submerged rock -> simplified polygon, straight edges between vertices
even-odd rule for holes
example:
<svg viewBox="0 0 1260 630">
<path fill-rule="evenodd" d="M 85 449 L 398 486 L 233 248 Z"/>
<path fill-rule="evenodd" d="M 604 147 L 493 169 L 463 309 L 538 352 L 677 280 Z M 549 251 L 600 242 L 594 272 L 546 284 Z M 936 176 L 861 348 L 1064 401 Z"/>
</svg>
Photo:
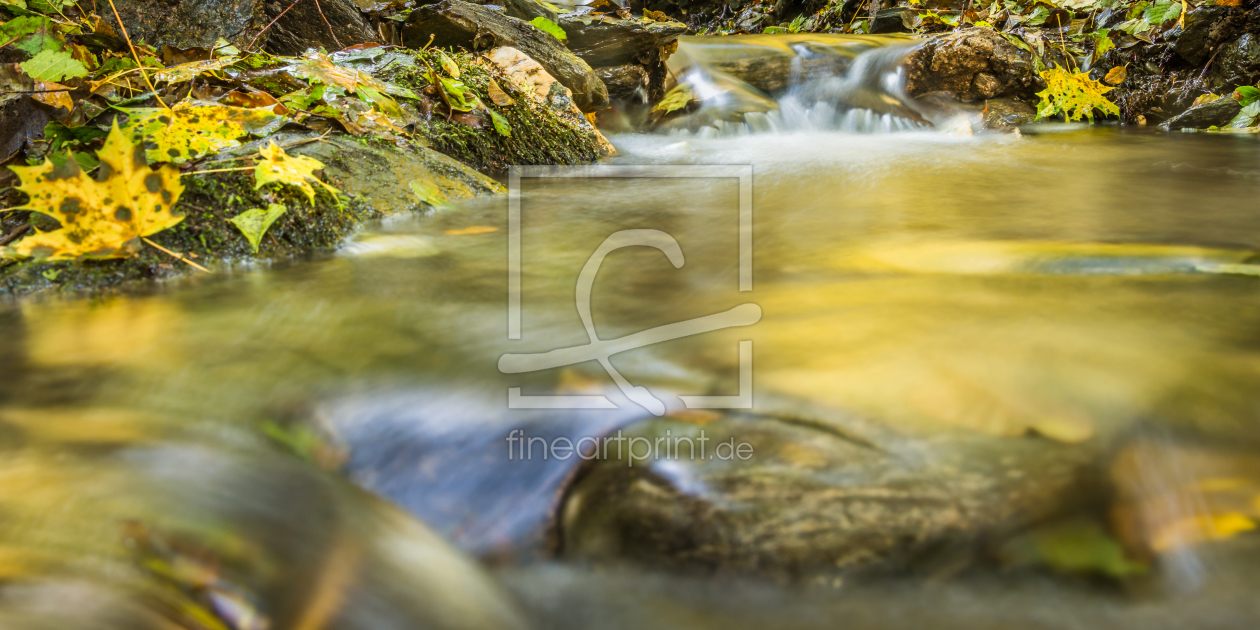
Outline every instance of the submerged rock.
<svg viewBox="0 0 1260 630">
<path fill-rule="evenodd" d="M 1229 96 L 1224 96 L 1209 102 L 1193 107 L 1163 123 L 1161 127 L 1172 130 L 1187 128 L 1201 129 L 1213 126 L 1221 126 L 1226 124 L 1243 109 L 1240 104 Z"/>
<path fill-rule="evenodd" d="M 831 418 L 731 414 L 703 425 L 665 418 L 630 426 L 625 437 L 656 445 L 654 457 L 631 461 L 628 454 L 595 463 L 569 491 L 558 528 L 563 554 L 571 558 L 631 560 L 649 564 L 792 576 L 857 569 L 894 569 L 942 559 L 940 555 L 973 555 L 975 543 L 1078 507 L 1087 497 L 1093 449 L 1082 445 L 1065 445 L 1034 437 L 1004 438 L 948 430 L 928 436 L 901 435 L 858 422 L 837 422 Z M 670 457 L 657 440 L 674 445 Z M 698 440 L 703 435 L 707 449 L 702 454 Z"/>
<path fill-rule="evenodd" d="M 1020 49 L 992 30 L 972 28 L 933 38 L 911 53 L 906 60 L 906 92 L 912 96 L 939 91 L 949 92 L 962 100 L 990 99 L 1003 96 L 1031 97 L 1037 80 L 1030 52 Z"/>
<path fill-rule="evenodd" d="M 0 480 L 5 480 L 3 534 L 6 562 L 0 571 L 0 624 L 7 628 L 130 630 L 166 628 L 230 628 L 241 630 L 314 627 L 371 630 L 390 628 L 479 629 L 522 629 L 527 625 L 511 600 L 480 567 L 421 524 L 394 507 L 267 445 L 258 435 L 235 427 L 180 423 L 176 418 L 152 418 L 126 411 L 96 408 L 43 411 L 9 409 L 0 413 L 0 433 L 21 436 L 16 443 L 0 441 Z"/>
<path fill-rule="evenodd" d="M 573 100 L 583 112 L 594 112 L 607 106 L 609 102 L 607 92 L 603 84 L 588 64 L 568 50 L 553 36 L 524 21 L 510 17 L 492 9 L 457 0 L 446 0 L 437 4 L 427 5 L 415 10 L 403 27 L 402 35 L 404 44 L 418 48 L 426 45 L 433 35 L 433 45 L 448 47 L 463 47 L 477 52 L 503 46 L 516 48 L 535 60 L 562 84 L 573 92 Z"/>
</svg>

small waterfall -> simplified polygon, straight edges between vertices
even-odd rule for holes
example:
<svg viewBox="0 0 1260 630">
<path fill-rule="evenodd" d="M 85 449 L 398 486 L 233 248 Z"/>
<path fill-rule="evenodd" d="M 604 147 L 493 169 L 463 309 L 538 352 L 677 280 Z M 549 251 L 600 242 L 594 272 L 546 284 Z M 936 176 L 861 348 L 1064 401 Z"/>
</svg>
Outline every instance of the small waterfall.
<svg viewBox="0 0 1260 630">
<path fill-rule="evenodd" d="M 914 110 L 903 90 L 904 72 L 900 62 L 914 47 L 909 40 L 892 37 L 825 35 L 766 35 L 681 38 L 678 52 L 668 61 L 675 83 L 687 85 L 700 105 L 692 112 L 663 121 L 656 129 L 675 135 L 708 138 L 767 133 L 794 133 L 816 131 L 836 131 L 850 133 L 889 133 L 924 129 L 931 125 Z"/>
</svg>

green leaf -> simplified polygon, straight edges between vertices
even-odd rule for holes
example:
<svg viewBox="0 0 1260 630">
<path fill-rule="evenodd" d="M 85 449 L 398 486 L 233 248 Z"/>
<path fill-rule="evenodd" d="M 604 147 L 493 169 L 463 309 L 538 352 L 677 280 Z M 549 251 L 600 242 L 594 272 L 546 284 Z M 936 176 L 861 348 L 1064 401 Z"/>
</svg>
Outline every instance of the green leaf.
<svg viewBox="0 0 1260 630">
<path fill-rule="evenodd" d="M 487 110 L 490 115 L 495 131 L 501 135 L 507 137 L 511 137 L 511 127 L 507 120 L 504 117 L 493 110 Z"/>
<path fill-rule="evenodd" d="M 288 210 L 283 205 L 272 203 L 265 209 L 253 209 L 245 211 L 230 220 L 241 232 L 251 245 L 254 253 L 258 253 L 261 240 L 271 225 Z"/>
<path fill-rule="evenodd" d="M 44 139 L 51 142 L 49 150 L 53 152 L 59 152 L 66 144 L 87 144 L 93 141 L 107 136 L 106 132 L 92 126 L 69 126 L 56 121 L 51 121 L 44 127 Z"/>
<path fill-rule="evenodd" d="M 439 50 L 435 50 L 439 60 L 439 62 L 445 72 L 452 78 L 458 79 L 460 76 L 460 72 L 457 64 L 444 53 Z"/>
<path fill-rule="evenodd" d="M 544 17 L 539 16 L 530 21 L 530 24 L 541 30 L 554 36 L 561 42 L 567 44 L 567 35 L 563 29 L 553 22 Z"/>
<path fill-rule="evenodd" d="M 1175 20 L 1180 16 L 1182 8 L 1180 2 L 1157 2 L 1147 7 L 1143 13 L 1143 18 L 1153 25 L 1160 25 L 1171 20 Z"/>
<path fill-rule="evenodd" d="M 1108 51 L 1115 47 L 1114 41 L 1107 36 L 1103 36 L 1096 41 L 1094 52 L 1094 58 L 1098 59 Z"/>
<path fill-rule="evenodd" d="M 19 8 L 24 9 L 28 8 L 24 0 L 0 0 L 0 4 L 5 4 L 18 7 Z"/>
<path fill-rule="evenodd" d="M 1038 6 L 1029 17 L 1026 23 L 1033 26 L 1044 24 L 1046 18 L 1049 14 L 1049 11 L 1044 7 Z"/>
<path fill-rule="evenodd" d="M 1241 106 L 1246 107 L 1260 100 L 1260 88 L 1249 86 L 1239 86 L 1234 93 L 1234 98 L 1238 101 Z"/>
<path fill-rule="evenodd" d="M 1226 126 L 1226 128 L 1246 128 L 1255 126 L 1260 118 L 1260 101 L 1254 101 L 1242 109 Z"/>
<path fill-rule="evenodd" d="M 59 82 L 66 78 L 82 77 L 87 75 L 87 70 L 81 62 L 73 58 L 69 51 L 61 51 L 57 52 L 45 50 L 30 60 L 21 63 L 20 66 L 33 80 Z"/>
<path fill-rule="evenodd" d="M 441 208 L 449 205 L 449 198 L 439 190 L 436 186 L 417 180 L 412 180 L 408 184 L 416 198 L 420 201 L 436 208 Z"/>
<path fill-rule="evenodd" d="M 214 56 L 232 58 L 239 56 L 241 53 L 240 49 L 236 47 L 223 38 L 218 38 L 215 43 L 213 50 Z"/>
<path fill-rule="evenodd" d="M 1142 34 L 1153 29 L 1151 23 L 1142 18 L 1134 18 L 1121 23 L 1113 28 L 1133 35 Z"/>
<path fill-rule="evenodd" d="M 461 82 L 456 80 L 443 77 L 438 77 L 438 81 L 442 90 L 446 94 L 449 104 L 453 110 L 466 112 L 470 111 L 478 105 L 479 100 L 475 94 L 470 94 L 471 91 Z"/>
<path fill-rule="evenodd" d="M 17 48 L 32 56 L 47 50 L 57 51 L 62 49 L 63 45 L 52 30 L 50 21 L 46 16 L 28 15 L 13 19 L 0 25 L 0 44 L 6 44 L 11 43 Z"/>
</svg>

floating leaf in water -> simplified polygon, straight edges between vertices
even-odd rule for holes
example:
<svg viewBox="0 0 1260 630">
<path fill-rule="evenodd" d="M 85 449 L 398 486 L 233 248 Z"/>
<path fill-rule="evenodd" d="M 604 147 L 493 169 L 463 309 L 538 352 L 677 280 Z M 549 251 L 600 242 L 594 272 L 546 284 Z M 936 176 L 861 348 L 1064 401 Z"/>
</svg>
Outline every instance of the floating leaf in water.
<svg viewBox="0 0 1260 630">
<path fill-rule="evenodd" d="M 257 208 L 245 211 L 230 220 L 241 232 L 250 244 L 254 253 L 258 253 L 261 240 L 271 225 L 288 210 L 283 205 L 272 203 L 265 209 Z"/>
<path fill-rule="evenodd" d="M 511 137 L 511 127 L 508 121 L 503 116 L 492 110 L 487 110 L 490 115 L 494 129 L 501 135 L 507 137 Z"/>
<path fill-rule="evenodd" d="M 1081 72 L 1074 73 L 1061 68 L 1054 68 L 1040 73 L 1047 85 L 1046 89 L 1036 94 L 1042 99 L 1038 107 L 1037 118 L 1045 118 L 1062 112 L 1069 122 L 1086 118 L 1093 123 L 1093 110 L 1097 109 L 1106 114 L 1119 115 L 1119 107 L 1103 95 L 1113 89 L 1089 78 L 1087 73 Z"/>
<path fill-rule="evenodd" d="M 336 195 L 339 191 L 314 176 L 314 171 L 324 168 L 323 163 L 310 157 L 289 155 L 272 140 L 267 146 L 260 149 L 260 157 L 255 168 L 256 189 L 271 183 L 278 183 L 296 186 L 304 192 L 313 206 L 315 193 L 310 183 L 315 182 Z"/>
<path fill-rule="evenodd" d="M 530 22 L 533 26 L 543 31 L 552 35 L 562 43 L 567 43 L 567 34 L 562 28 L 547 18 L 539 16 L 532 19 Z"/>
<path fill-rule="evenodd" d="M 1115 66 L 1106 75 L 1104 79 L 1105 82 L 1112 85 L 1118 85 L 1127 79 L 1127 66 Z"/>
<path fill-rule="evenodd" d="M 486 226 L 469 226 L 469 227 L 445 230 L 443 234 L 450 235 L 476 235 L 492 233 L 498 231 L 498 227 Z"/>
<path fill-rule="evenodd" d="M 488 93 L 489 97 L 494 104 L 505 107 L 514 104 L 515 101 L 505 92 L 493 78 L 488 79 Z"/>
<path fill-rule="evenodd" d="M 180 163 L 239 145 L 238 139 L 248 134 L 267 135 L 284 124 L 285 119 L 267 108 L 242 108 L 219 105 L 201 105 L 186 101 L 171 108 L 137 108 L 125 110 L 130 120 L 124 130 L 133 140 L 144 145 L 148 162 L 171 162 Z"/>
<path fill-rule="evenodd" d="M 1015 537 L 1002 546 L 1001 554 L 1007 562 L 1016 566 L 1043 565 L 1057 572 L 1083 574 L 1099 574 L 1119 579 L 1146 573 L 1149 567 L 1145 564 L 1128 558 L 1119 542 L 1093 520 L 1081 518 L 1041 526 L 1028 533 Z"/>
<path fill-rule="evenodd" d="M 62 224 L 59 229 L 27 236 L 12 248 L 19 255 L 58 260 L 83 256 L 102 258 L 127 256 L 140 237 L 150 235 L 178 224 L 184 218 L 171 211 L 183 191 L 178 169 L 166 166 L 156 171 L 148 169 L 142 149 L 133 145 L 115 124 L 98 155 L 101 165 L 98 181 L 85 176 L 76 160 L 68 160 L 60 167 L 47 159 L 42 165 L 30 167 L 9 167 L 23 180 L 18 189 L 28 194 L 31 199 L 20 208 L 51 216 Z"/>
<path fill-rule="evenodd" d="M 58 51 L 44 50 L 31 59 L 19 65 L 35 81 L 55 82 L 70 78 L 82 77 L 87 75 L 87 69 L 81 62 L 75 59 L 69 51 Z"/>
</svg>

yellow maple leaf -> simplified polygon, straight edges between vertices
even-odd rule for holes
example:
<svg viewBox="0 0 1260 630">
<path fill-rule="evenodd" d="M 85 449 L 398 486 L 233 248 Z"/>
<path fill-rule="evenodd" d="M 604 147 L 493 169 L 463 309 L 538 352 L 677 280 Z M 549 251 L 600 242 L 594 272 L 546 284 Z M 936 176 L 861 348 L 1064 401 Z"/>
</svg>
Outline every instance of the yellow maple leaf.
<svg viewBox="0 0 1260 630">
<path fill-rule="evenodd" d="M 1061 68 L 1053 68 L 1039 73 L 1048 86 L 1045 90 L 1036 94 L 1042 99 L 1038 107 L 1037 118 L 1045 118 L 1062 112 L 1069 122 L 1086 118 L 1093 123 L 1093 110 L 1097 109 L 1107 114 L 1119 115 L 1119 107 L 1103 95 L 1113 89 L 1089 78 L 1087 73 L 1082 72 L 1074 73 Z"/>
<path fill-rule="evenodd" d="M 176 167 L 165 166 L 156 171 L 149 169 L 142 149 L 132 144 L 115 123 L 97 156 L 101 163 L 96 180 L 85 175 L 75 160 L 67 159 L 61 167 L 48 160 L 41 165 L 29 167 L 10 167 L 22 180 L 18 189 L 29 195 L 30 200 L 19 208 L 51 216 L 62 224 L 59 229 L 27 236 L 11 248 L 19 255 L 58 260 L 80 257 L 103 258 L 126 257 L 137 247 L 140 238 L 174 226 L 183 220 L 183 216 L 172 211 L 183 190 Z"/>
<path fill-rule="evenodd" d="M 170 108 L 128 108 L 128 124 L 122 129 L 133 141 L 143 145 L 148 163 L 163 162 L 181 163 L 239 145 L 238 139 L 248 134 L 261 136 L 272 132 L 285 122 L 285 118 L 276 114 L 269 108 L 245 108 L 185 101 Z"/>
<path fill-rule="evenodd" d="M 321 185 L 335 195 L 340 191 L 315 177 L 313 172 L 324 168 L 323 163 L 310 157 L 289 155 L 273 141 L 258 151 L 261 157 L 256 164 L 255 169 L 256 189 L 271 183 L 280 183 L 298 187 L 307 195 L 310 202 L 314 206 L 314 191 L 311 182 Z"/>
</svg>

